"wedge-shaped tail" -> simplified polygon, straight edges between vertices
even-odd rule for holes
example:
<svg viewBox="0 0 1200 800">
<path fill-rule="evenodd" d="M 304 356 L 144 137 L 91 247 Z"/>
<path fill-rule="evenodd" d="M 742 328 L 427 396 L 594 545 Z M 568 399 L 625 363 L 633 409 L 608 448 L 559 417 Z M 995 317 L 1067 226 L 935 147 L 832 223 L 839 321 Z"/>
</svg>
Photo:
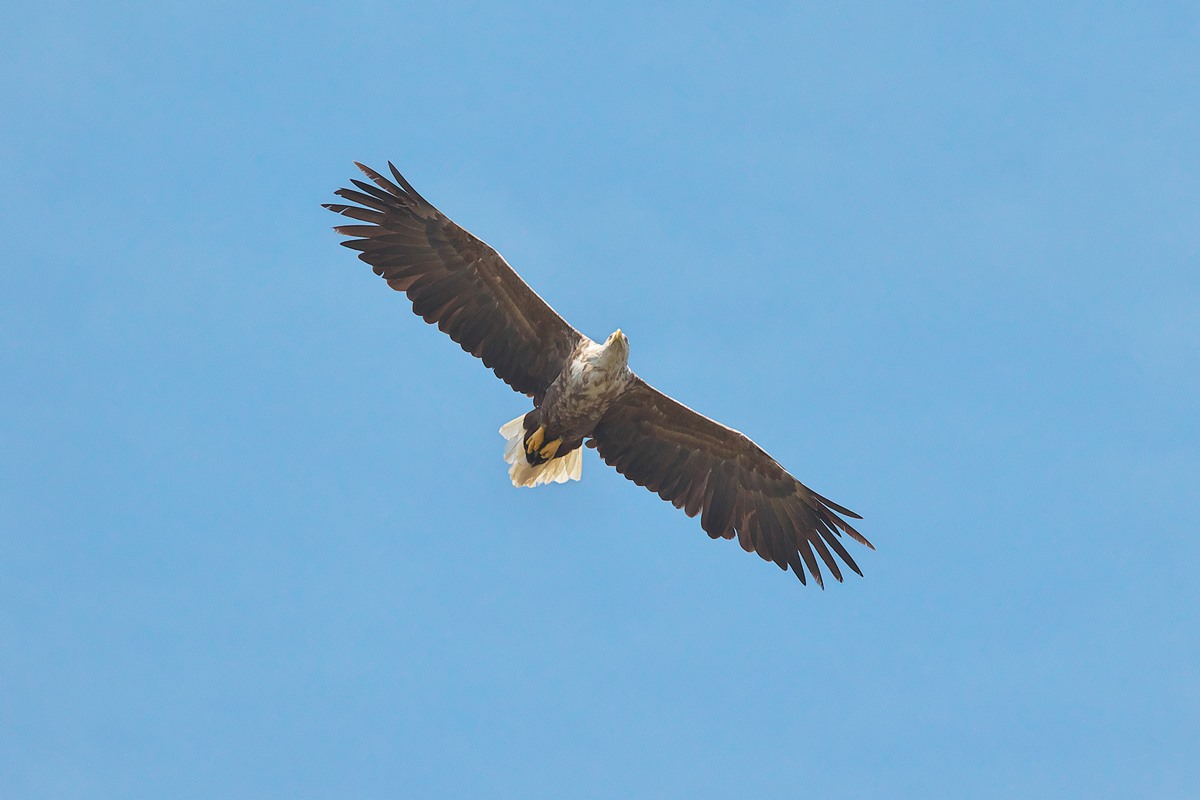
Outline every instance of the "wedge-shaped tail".
<svg viewBox="0 0 1200 800">
<path fill-rule="evenodd" d="M 582 448 L 577 448 L 561 458 L 556 458 L 536 466 L 528 464 L 524 450 L 524 414 L 507 423 L 498 430 L 506 440 L 505 452 L 504 456 L 506 463 L 510 464 L 509 475 L 515 487 L 532 487 L 548 483 L 564 483 L 570 480 L 580 480 L 582 465 Z"/>
</svg>

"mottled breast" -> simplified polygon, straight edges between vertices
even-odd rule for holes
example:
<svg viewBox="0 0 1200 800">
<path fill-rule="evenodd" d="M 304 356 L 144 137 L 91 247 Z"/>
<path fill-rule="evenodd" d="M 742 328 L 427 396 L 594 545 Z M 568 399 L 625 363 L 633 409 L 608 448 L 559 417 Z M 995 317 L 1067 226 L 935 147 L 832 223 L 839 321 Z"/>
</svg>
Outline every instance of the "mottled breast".
<svg viewBox="0 0 1200 800">
<path fill-rule="evenodd" d="M 559 431 L 581 435 L 589 433 L 607 409 L 612 400 L 620 394 L 631 377 L 624 354 L 590 341 L 584 343 L 577 349 L 559 377 L 547 392 L 542 407 L 544 418 Z"/>
</svg>

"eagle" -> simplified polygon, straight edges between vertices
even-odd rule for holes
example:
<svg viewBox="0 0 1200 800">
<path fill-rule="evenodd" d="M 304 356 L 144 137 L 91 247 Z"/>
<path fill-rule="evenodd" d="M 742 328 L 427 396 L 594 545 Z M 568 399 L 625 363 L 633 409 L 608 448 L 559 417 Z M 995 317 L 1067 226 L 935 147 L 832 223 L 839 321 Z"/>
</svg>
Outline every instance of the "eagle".
<svg viewBox="0 0 1200 800">
<path fill-rule="evenodd" d="M 629 340 L 619 328 L 600 344 L 577 331 L 528 286 L 497 251 L 455 223 L 422 197 L 390 162 L 391 179 L 355 161 L 370 183 L 359 180 L 333 194 L 348 202 L 323 204 L 326 209 L 361 223 L 334 227 L 353 251 L 395 290 L 406 293 L 415 313 L 480 360 L 514 390 L 533 399 L 533 409 L 501 427 L 511 482 L 519 488 L 581 479 L 583 445 L 595 449 L 601 459 L 631 481 L 654 492 L 690 517 L 700 516 L 700 525 L 710 538 L 731 539 L 806 583 L 806 574 L 824 589 L 821 564 L 839 583 L 843 578 L 839 561 L 861 576 L 862 572 L 843 544 L 842 534 L 873 550 L 873 545 L 846 520 L 862 518 L 803 485 L 747 436 L 700 414 L 651 386 L 629 368 Z"/>
</svg>

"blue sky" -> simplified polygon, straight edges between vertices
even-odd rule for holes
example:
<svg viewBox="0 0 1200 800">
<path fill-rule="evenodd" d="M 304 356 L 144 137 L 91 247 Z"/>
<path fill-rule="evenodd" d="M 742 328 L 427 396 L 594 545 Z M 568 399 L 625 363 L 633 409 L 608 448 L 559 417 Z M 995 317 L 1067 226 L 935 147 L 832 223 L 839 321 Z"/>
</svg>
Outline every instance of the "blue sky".
<svg viewBox="0 0 1200 800">
<path fill-rule="evenodd" d="M 1200 660 L 1197 522 L 1200 364 L 1200 12 L 1193 3 L 797 4 L 350 4 L 239 4 L 48 4 L 13 15 L 0 33 L 0 370 L 0 795 L 13 798 L 644 797 L 1193 798 L 1200 792 Z M 391 158 L 435 205 L 496 247 L 566 317 L 594 338 L 625 329 L 635 370 L 690 405 L 750 434 L 814 489 L 860 512 L 878 552 L 853 551 L 866 575 L 819 592 L 721 540 L 586 454 L 582 483 L 521 492 L 508 486 L 497 427 L 528 407 L 341 248 L 321 203 L 354 174 L 351 159 L 381 166 Z"/>
</svg>

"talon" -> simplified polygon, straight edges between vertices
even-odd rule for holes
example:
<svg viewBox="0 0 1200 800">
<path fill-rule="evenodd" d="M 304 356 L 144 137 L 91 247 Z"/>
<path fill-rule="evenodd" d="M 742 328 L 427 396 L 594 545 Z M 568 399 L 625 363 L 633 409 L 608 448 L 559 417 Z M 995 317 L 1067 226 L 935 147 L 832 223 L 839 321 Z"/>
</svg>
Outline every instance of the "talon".
<svg viewBox="0 0 1200 800">
<path fill-rule="evenodd" d="M 531 454 L 541 449 L 543 443 L 545 431 L 545 426 L 539 426 L 528 438 L 525 443 L 525 447 L 527 454 Z"/>
<path fill-rule="evenodd" d="M 563 441 L 561 437 L 548 443 L 539 450 L 539 455 L 546 460 L 550 460 L 554 458 L 557 451 L 561 445 Z"/>
</svg>

